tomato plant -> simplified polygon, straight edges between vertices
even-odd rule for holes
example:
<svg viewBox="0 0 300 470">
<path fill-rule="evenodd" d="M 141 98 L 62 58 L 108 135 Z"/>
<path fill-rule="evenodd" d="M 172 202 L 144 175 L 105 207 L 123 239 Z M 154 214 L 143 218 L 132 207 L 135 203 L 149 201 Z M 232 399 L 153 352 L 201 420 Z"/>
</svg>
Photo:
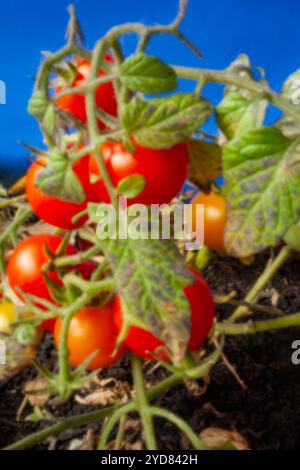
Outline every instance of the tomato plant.
<svg viewBox="0 0 300 470">
<path fill-rule="evenodd" d="M 212 192 L 208 194 L 200 193 L 193 198 L 189 216 L 190 224 L 194 233 L 197 228 L 197 213 L 196 209 L 197 205 L 204 205 L 204 244 L 209 248 L 220 251 L 225 251 L 224 241 L 226 218 L 226 201 L 224 197 L 218 194 Z"/>
<path fill-rule="evenodd" d="M 207 337 L 212 327 L 214 318 L 214 304 L 212 295 L 207 285 L 199 273 L 194 270 L 191 270 L 196 279 L 194 283 L 184 288 L 184 292 L 189 301 L 191 321 L 191 330 L 188 345 L 189 350 L 194 351 L 198 349 Z M 129 330 L 125 342 L 126 346 L 132 351 L 142 357 L 153 360 L 156 356 L 164 360 L 168 359 L 165 349 L 165 345 L 160 339 L 156 337 L 150 332 L 138 327 L 132 326 Z M 120 297 L 114 301 L 114 318 L 119 331 L 122 329 L 123 318 L 122 307 Z M 156 353 L 154 357 L 152 353 Z"/>
<path fill-rule="evenodd" d="M 164 418 L 177 425 L 197 450 L 208 448 L 191 427 L 171 411 L 152 404 L 152 400 L 180 383 L 190 385 L 209 375 L 215 364 L 222 360 L 238 379 L 222 351 L 229 335 L 247 334 L 300 325 L 300 314 L 278 315 L 278 309 L 256 303 L 260 294 L 299 245 L 300 188 L 299 157 L 300 113 L 291 102 L 291 90 L 299 71 L 289 78 L 278 95 L 270 89 L 265 77 L 254 75 L 248 56 L 241 55 L 223 71 L 169 65 L 145 51 L 149 40 L 156 33 L 170 33 L 201 55 L 180 30 L 188 1 L 181 0 L 178 15 L 170 25 L 149 27 L 134 23 L 115 27 L 98 40 L 91 53 L 83 46 L 75 12 L 71 6 L 66 46 L 46 57 L 38 72 L 28 110 L 38 121 L 48 150 L 34 152 L 39 156 L 28 171 L 25 195 L 8 196 L 5 191 L 0 193 L 0 209 L 11 209 L 12 217 L 0 232 L 0 264 L 1 292 L 13 296 L 5 279 L 23 301 L 27 292 L 37 298 L 26 297 L 33 311 L 24 326 L 34 326 L 47 317 L 46 328 L 54 331 L 58 365 L 41 364 L 39 371 L 47 381 L 47 393 L 65 403 L 76 392 L 94 383 L 85 369 L 106 368 L 121 358 L 126 345 L 130 356 L 134 391 L 125 406 L 113 399 L 113 406 L 59 423 L 12 446 L 16 449 L 32 445 L 67 428 L 108 418 L 101 429 L 97 448 L 107 450 L 111 433 L 120 420 L 115 446 L 120 448 L 127 417 L 136 412 L 140 417 L 145 448 L 157 450 L 154 416 Z M 280 245 L 283 239 L 286 243 L 267 264 L 244 299 L 232 298 L 231 284 L 225 283 L 213 295 L 204 278 L 211 279 L 210 259 L 223 260 L 223 256 L 211 254 L 211 249 L 226 255 L 225 263 L 233 257 L 249 259 Z M 197 253 L 187 244 L 185 227 L 177 227 L 174 206 L 182 214 L 190 197 L 180 192 L 187 177 L 199 191 L 188 210 L 190 226 L 199 238 L 196 206 L 204 204 L 204 249 Z M 142 359 L 161 359 L 167 377 L 148 389 L 145 385 Z M 216 107 L 202 96 L 202 90 L 209 82 L 225 85 L 224 98 Z M 45 222 L 65 231 L 63 237 L 48 234 L 24 236 L 36 229 L 31 210 Z M 160 216 L 168 215 L 168 230 L 152 231 L 152 208 L 164 203 Z M 142 203 L 149 219 L 132 217 L 131 211 L 119 206 L 120 195 L 128 196 L 129 204 Z M 135 33 L 139 38 L 136 51 L 128 56 L 124 55 L 122 38 L 127 33 Z M 266 108 L 270 102 L 284 112 L 279 121 L 270 126 L 265 125 Z M 200 127 L 213 115 L 218 126 L 217 135 L 209 135 Z M 178 79 L 192 80 L 195 86 L 193 93 L 177 92 Z M 0 307 L 4 328 L 8 330 L 13 308 L 4 303 Z M 113 223 L 116 230 L 101 238 L 97 228 L 107 228 L 106 222 Z M 225 179 L 221 194 L 214 192 L 215 181 L 220 175 Z M 226 318 L 221 308 L 215 319 L 215 302 L 226 303 Z M 109 208 L 108 221 L 98 214 L 98 208 Z M 203 272 L 203 277 L 191 267 L 197 265 Z M 259 319 L 260 311 L 273 317 Z M 208 348 L 200 348 L 209 335 Z M 25 327 L 23 339 L 32 333 Z M 58 77 L 53 93 L 53 76 Z M 177 196 L 175 205 L 168 204 Z M 78 242 L 76 248 L 69 240 Z"/>
<path fill-rule="evenodd" d="M 67 339 L 69 354 L 69 360 L 72 365 L 79 366 L 92 355 L 95 353 L 88 365 L 91 370 L 100 368 L 104 368 L 116 362 L 121 357 L 124 352 L 124 347 L 117 348 L 117 342 L 118 332 L 113 320 L 111 304 L 104 307 L 87 307 L 82 309 L 72 318 L 69 329 Z M 55 325 L 54 335 L 56 346 L 59 347 L 62 328 L 62 320 L 58 318 Z"/>
<path fill-rule="evenodd" d="M 130 199 L 129 204 L 139 203 L 144 204 L 161 204 L 170 202 L 179 192 L 187 176 L 188 166 L 189 159 L 187 149 L 185 144 L 178 144 L 168 149 L 163 149 L 157 150 L 143 147 L 137 144 L 135 151 L 132 153 L 126 150 L 123 144 L 119 142 L 105 142 L 102 147 L 102 153 L 108 172 L 113 183 L 116 187 L 123 179 L 133 175 L 142 175 L 145 179 L 145 187 L 139 195 Z M 102 178 L 92 184 L 96 200 L 105 202 L 109 202 L 110 198 Z M 91 157 L 90 162 L 90 168 L 91 178 L 96 177 L 100 178 L 101 173 L 95 157 Z"/>
<path fill-rule="evenodd" d="M 78 228 L 88 219 L 84 216 L 75 221 L 71 220 L 86 208 L 90 193 L 89 172 L 89 156 L 85 156 L 75 163 L 73 169 L 84 189 L 86 196 L 84 201 L 79 204 L 75 202 L 66 201 L 58 197 L 46 194 L 38 186 L 37 181 L 39 176 L 47 164 L 47 160 L 43 158 L 38 158 L 29 168 L 26 178 L 26 192 L 28 200 L 35 214 L 44 221 L 56 227 L 68 230 Z"/>
<path fill-rule="evenodd" d="M 85 87 L 90 73 L 90 65 L 89 61 L 77 56 L 75 66 L 75 76 L 71 79 L 71 83 L 65 83 L 61 86 L 57 86 L 55 90 L 55 96 L 57 94 L 66 88 L 70 88 L 70 93 L 60 97 L 54 98 L 57 106 L 64 111 L 72 115 L 81 122 L 85 124 L 87 123 L 87 118 L 85 98 L 84 94 L 78 93 L 72 93 L 72 88 Z M 117 116 L 117 104 L 112 81 L 98 86 L 96 90 L 96 105 L 112 116 Z M 106 53 L 105 58 L 106 64 L 113 64 L 112 56 Z M 100 128 L 103 129 L 107 126 L 99 119 L 98 122 Z M 106 74 L 105 70 L 99 70 L 99 77 L 105 76 Z"/>
</svg>

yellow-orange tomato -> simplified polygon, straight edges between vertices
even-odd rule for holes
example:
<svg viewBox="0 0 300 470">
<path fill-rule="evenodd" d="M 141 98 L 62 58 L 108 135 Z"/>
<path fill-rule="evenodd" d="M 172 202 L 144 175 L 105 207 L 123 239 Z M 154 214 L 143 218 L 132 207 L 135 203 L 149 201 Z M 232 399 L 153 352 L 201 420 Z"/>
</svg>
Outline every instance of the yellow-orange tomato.
<svg viewBox="0 0 300 470">
<path fill-rule="evenodd" d="M 16 318 L 15 307 L 13 303 L 7 300 L 2 300 L 0 303 L 0 333 L 10 334 L 12 330 L 11 328 L 11 324 L 16 321 Z"/>
<path fill-rule="evenodd" d="M 197 233 L 197 225 L 196 214 L 197 216 L 196 206 L 201 204 L 204 205 L 204 244 L 210 248 L 219 251 L 224 251 L 224 236 L 226 220 L 226 201 L 224 197 L 213 192 L 209 193 L 210 194 L 199 193 L 192 199 L 192 206 L 189 215 L 190 224 L 193 231 Z"/>
<path fill-rule="evenodd" d="M 69 326 L 67 341 L 69 353 L 69 363 L 75 366 L 79 366 L 85 360 L 94 353 L 96 354 L 88 365 L 88 369 L 93 369 L 104 368 L 116 362 L 122 355 L 125 348 L 121 346 L 117 351 L 116 347 L 118 335 L 118 330 L 114 322 L 112 314 L 112 307 L 110 303 L 105 307 L 87 307 L 80 310 L 72 319 Z M 54 332 L 55 343 L 58 348 L 62 329 L 62 321 L 59 317 L 56 321 Z"/>
</svg>

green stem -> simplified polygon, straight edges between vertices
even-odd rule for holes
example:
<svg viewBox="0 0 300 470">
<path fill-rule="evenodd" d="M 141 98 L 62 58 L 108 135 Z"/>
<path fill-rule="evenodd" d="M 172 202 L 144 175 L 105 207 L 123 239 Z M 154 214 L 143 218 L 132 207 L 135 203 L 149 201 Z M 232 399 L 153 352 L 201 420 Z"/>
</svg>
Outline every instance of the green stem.
<svg viewBox="0 0 300 470">
<path fill-rule="evenodd" d="M 207 450 L 206 446 L 203 443 L 200 439 L 188 424 L 182 419 L 175 414 L 167 410 L 163 409 L 159 407 L 152 407 L 151 409 L 152 415 L 156 416 L 161 417 L 171 422 L 177 426 L 187 437 L 196 450 Z"/>
<path fill-rule="evenodd" d="M 141 359 L 133 354 L 132 357 L 132 373 L 136 396 L 136 400 L 138 409 L 141 419 L 143 427 L 145 442 L 148 450 L 156 450 L 157 448 L 155 433 L 152 415 L 151 408 L 148 397 L 146 393 L 143 376 L 142 363 Z"/>
<path fill-rule="evenodd" d="M 67 430 L 83 426 L 93 422 L 96 422 L 106 418 L 112 414 L 114 410 L 113 406 L 104 408 L 104 409 L 61 420 L 57 423 L 25 438 L 5 448 L 5 450 L 22 450 L 33 447 L 43 441 L 52 436 L 58 435 Z"/>
<path fill-rule="evenodd" d="M 116 407 L 112 406 L 106 408 L 70 418 L 65 419 L 56 424 L 36 433 L 33 434 L 5 448 L 5 450 L 23 450 L 34 446 L 43 441 L 49 437 L 58 435 L 63 432 L 69 429 L 73 429 L 82 426 L 95 422 L 110 416 L 116 411 Z M 147 395 L 150 400 L 164 393 L 171 388 L 183 381 L 182 375 L 175 373 L 147 391 Z M 136 408 L 136 402 L 132 401 L 121 408 L 123 409 L 128 406 L 127 412 Z"/>
<path fill-rule="evenodd" d="M 127 415 L 127 413 L 120 418 L 119 426 L 115 442 L 114 449 L 115 450 L 120 450 L 123 442 L 126 429 Z"/>
<path fill-rule="evenodd" d="M 70 392 L 70 388 L 71 376 L 68 358 L 69 355 L 67 341 L 70 323 L 74 315 L 87 304 L 95 296 L 97 291 L 98 294 L 102 292 L 109 291 L 112 286 L 112 279 L 104 279 L 103 281 L 93 284 L 98 284 L 94 288 L 89 290 L 87 289 L 83 295 L 77 299 L 66 310 L 63 318 L 62 329 L 60 338 L 59 353 L 59 375 L 61 392 L 60 395 L 61 400 L 64 401 L 69 398 Z M 80 279 L 72 275 L 69 275 L 74 277 L 72 279 L 75 283 L 75 278 Z"/>
<path fill-rule="evenodd" d="M 103 76 L 97 78 L 90 83 L 91 90 L 92 89 L 96 89 L 97 87 L 109 82 L 111 82 L 117 78 L 118 77 L 114 74 L 111 74 Z M 84 94 L 86 91 L 86 87 L 82 87 L 66 88 L 62 90 L 55 95 L 55 100 L 56 100 L 64 96 L 71 94 Z"/>
<path fill-rule="evenodd" d="M 111 44 L 102 39 L 96 45 L 94 50 L 89 78 L 86 91 L 86 102 L 88 122 L 88 129 L 91 143 L 94 145 L 99 133 L 97 118 L 97 113 L 95 99 L 95 90 L 90 85 L 97 77 L 100 64 L 103 59 L 105 53 Z M 94 153 L 106 188 L 114 205 L 116 206 L 118 200 L 115 189 L 103 158 L 100 151 L 99 147 L 95 145 L 95 149 Z"/>
<path fill-rule="evenodd" d="M 21 209 L 21 210 L 17 212 L 15 217 L 12 223 L 4 230 L 0 236 L 0 245 L 4 242 L 5 242 L 8 237 L 10 237 L 11 233 L 15 233 L 21 225 L 23 225 L 26 221 L 32 214 L 32 210 L 30 209 L 24 209 L 26 210 Z"/>
<path fill-rule="evenodd" d="M 300 326 L 300 312 L 298 313 L 284 316 L 279 318 L 271 319 L 264 320 L 255 322 L 251 321 L 244 323 L 238 324 L 225 322 L 216 324 L 215 329 L 216 333 L 221 334 L 235 335 L 250 334 L 272 330 L 273 330 L 295 326 Z"/>
<path fill-rule="evenodd" d="M 202 79 L 206 81 L 206 82 L 233 85 L 250 91 L 261 96 L 292 117 L 296 120 L 300 122 L 300 113 L 295 105 L 294 105 L 278 94 L 272 91 L 269 87 L 264 84 L 254 80 L 249 80 L 245 79 L 240 76 L 227 71 L 212 70 L 206 69 L 198 69 L 187 67 L 173 66 L 174 69 L 178 77 L 198 81 Z"/>
<path fill-rule="evenodd" d="M 4 200 L 5 201 L 0 201 L 0 209 L 2 209 L 6 207 L 14 205 L 27 200 L 27 196 L 24 194 L 20 195 L 13 198 L 9 198 Z"/>
<path fill-rule="evenodd" d="M 99 247 L 97 246 L 93 246 L 87 250 L 78 254 L 67 256 L 63 256 L 54 260 L 52 263 L 56 268 L 61 268 L 69 266 L 75 266 L 84 262 L 97 255 L 101 251 Z M 50 269 L 48 264 L 46 270 L 48 271 Z"/>
<path fill-rule="evenodd" d="M 103 428 L 98 445 L 97 450 L 106 450 L 107 444 L 107 442 L 111 433 L 117 424 L 119 420 L 120 420 L 129 413 L 130 413 L 136 410 L 136 405 L 134 401 L 123 406 L 114 412 Z"/>
<path fill-rule="evenodd" d="M 250 303 L 254 302 L 261 291 L 266 288 L 268 284 L 284 263 L 288 260 L 292 253 L 292 251 L 289 247 L 285 246 L 281 250 L 275 259 L 270 263 L 268 263 L 264 271 L 257 280 L 251 289 L 248 293 L 245 299 L 246 302 Z M 232 321 L 245 316 L 249 313 L 249 307 L 243 306 L 239 306 L 233 313 L 229 318 L 228 321 Z"/>
</svg>

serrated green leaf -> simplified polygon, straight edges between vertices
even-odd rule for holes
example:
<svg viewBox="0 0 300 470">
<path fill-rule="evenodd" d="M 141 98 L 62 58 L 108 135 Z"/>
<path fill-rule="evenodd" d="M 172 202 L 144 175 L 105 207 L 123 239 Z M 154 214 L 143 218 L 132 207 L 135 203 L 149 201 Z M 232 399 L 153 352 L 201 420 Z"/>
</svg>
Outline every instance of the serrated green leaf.
<svg viewBox="0 0 300 470">
<path fill-rule="evenodd" d="M 44 118 L 46 112 L 49 104 L 49 100 L 47 95 L 46 95 L 44 91 L 40 90 L 35 90 L 32 96 L 29 101 L 28 106 L 28 113 L 33 116 L 40 120 Z"/>
<path fill-rule="evenodd" d="M 262 126 L 264 119 L 267 105 L 267 101 L 258 98 L 250 99 L 244 97 L 238 92 L 233 91 L 227 94 L 217 108 L 217 121 L 220 128 L 227 138 L 231 139 L 252 129 Z"/>
<path fill-rule="evenodd" d="M 281 95 L 285 98 L 291 103 L 294 104 L 295 108 L 300 110 L 300 69 L 299 69 L 291 75 L 285 82 L 282 88 Z M 294 118 L 286 114 L 285 114 L 277 121 L 276 125 L 283 133 L 287 137 L 292 138 L 296 137 L 300 135 L 300 122 L 294 120 Z"/>
<path fill-rule="evenodd" d="M 218 145 L 198 139 L 192 139 L 187 142 L 190 160 L 189 171 L 189 177 L 191 181 L 204 191 L 209 191 L 211 185 L 222 172 L 222 149 Z"/>
<path fill-rule="evenodd" d="M 48 107 L 44 116 L 43 121 L 43 126 L 46 132 L 50 135 L 52 135 L 55 129 L 56 125 L 56 114 L 54 105 L 51 103 Z"/>
<path fill-rule="evenodd" d="M 264 121 L 267 105 L 267 100 L 262 99 L 252 92 L 248 90 L 238 88 L 235 86 L 227 86 L 225 90 L 223 99 L 217 108 L 217 123 L 227 139 L 231 139 L 243 133 L 255 128 L 261 127 Z M 232 74 L 239 76 L 245 80 L 254 81 L 253 73 L 252 73 L 250 61 L 247 55 L 241 54 L 228 66 L 228 71 Z"/>
<path fill-rule="evenodd" d="M 44 191 L 46 195 L 54 196 L 65 201 L 81 204 L 86 199 L 86 195 L 80 182 L 77 176 L 73 170 L 68 155 L 62 153 L 57 149 L 52 149 L 48 156 L 49 160 L 47 165 L 39 175 L 38 174 L 37 183 L 38 187 Z"/>
<path fill-rule="evenodd" d="M 207 101 L 192 94 L 183 93 L 170 97 L 155 99 L 145 102 L 136 96 L 129 104 L 125 106 L 122 112 L 122 125 L 130 135 L 134 135 L 137 142 L 142 146 L 155 149 L 165 148 L 169 148 L 178 143 L 187 140 L 205 121 L 213 111 L 212 105 Z"/>
<path fill-rule="evenodd" d="M 146 180 L 144 176 L 139 174 L 135 174 L 125 178 L 120 181 L 117 187 L 117 194 L 122 195 L 130 199 L 133 198 L 137 197 L 144 189 L 146 184 Z"/>
<path fill-rule="evenodd" d="M 229 253 L 235 256 L 244 257 L 254 254 L 268 247 L 277 245 L 288 229 L 300 219 L 300 142 L 287 139 L 277 128 L 267 127 L 250 131 L 234 139 L 225 146 L 223 159 L 228 205 L 228 212 L 225 239 L 226 246 Z"/>
<path fill-rule="evenodd" d="M 118 239 L 108 238 L 101 241 L 102 248 L 114 274 L 117 291 L 121 298 L 124 315 L 124 328 L 136 325 L 146 329 L 165 342 L 175 362 L 180 361 L 184 356 L 190 335 L 191 322 L 190 313 L 190 306 L 187 298 L 183 291 L 184 287 L 194 282 L 194 277 L 187 268 L 183 258 L 179 253 L 175 244 L 170 240 L 154 240 L 149 238 L 130 239 L 129 235 L 126 239 Z M 99 222 L 95 216 L 95 223 Z"/>
<path fill-rule="evenodd" d="M 123 83 L 132 91 L 144 93 L 160 93 L 172 91 L 177 87 L 177 78 L 173 69 L 158 58 L 146 55 L 146 54 L 142 52 L 129 57 L 122 65 L 120 71 L 120 77 Z"/>
</svg>

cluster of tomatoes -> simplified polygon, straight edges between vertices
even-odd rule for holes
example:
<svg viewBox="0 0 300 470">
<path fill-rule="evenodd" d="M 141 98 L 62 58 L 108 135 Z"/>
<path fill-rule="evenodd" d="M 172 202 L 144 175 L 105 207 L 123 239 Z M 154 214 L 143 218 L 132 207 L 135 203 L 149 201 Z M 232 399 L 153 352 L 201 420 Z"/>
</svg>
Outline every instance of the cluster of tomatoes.
<svg viewBox="0 0 300 470">
<path fill-rule="evenodd" d="M 160 358 L 169 359 L 163 343 L 150 332 L 134 326 L 129 329 L 124 345 L 118 346 L 117 339 L 123 323 L 122 301 L 117 297 L 103 307 L 89 306 L 79 311 L 71 321 L 68 333 L 69 362 L 73 365 L 79 365 L 94 352 L 88 368 L 93 369 L 106 367 L 120 358 L 126 346 L 137 354 L 148 359 Z M 128 152 L 122 142 L 106 142 L 102 147 L 102 155 L 112 182 L 115 186 L 126 177 L 138 174 L 145 178 L 145 186 L 141 193 L 129 201 L 131 203 L 156 204 L 169 203 L 179 192 L 187 176 L 189 160 L 187 146 L 183 142 L 169 149 L 156 150 L 145 148 L 135 144 L 135 152 Z M 45 194 L 37 183 L 38 176 L 47 164 L 47 157 L 38 158 L 30 167 L 26 179 L 26 193 L 33 212 L 44 221 L 58 228 L 67 230 L 79 228 L 86 220 L 85 215 L 74 222 L 74 217 L 85 209 L 89 202 L 109 202 L 110 198 L 102 179 L 97 161 L 92 155 L 85 155 L 74 164 L 73 169 L 84 190 L 86 197 L 85 201 L 79 204 Z M 46 234 L 42 234 L 29 237 L 19 243 L 10 256 L 7 265 L 7 277 L 10 286 L 22 300 L 22 291 L 54 303 L 59 302 L 53 294 L 52 285 L 62 286 L 62 280 L 59 273 L 51 267 L 46 273 L 45 268 L 61 247 L 62 237 Z M 211 292 L 199 273 L 193 271 L 194 283 L 183 289 L 190 305 L 191 331 L 188 347 L 193 351 L 201 345 L 207 336 L 212 326 L 214 314 L 214 306 Z M 226 209 L 224 199 L 216 194 L 198 194 L 193 202 L 193 208 L 197 204 L 205 204 L 205 243 L 213 249 L 222 251 Z M 86 123 L 85 99 L 83 95 L 70 93 L 57 99 L 56 105 L 83 123 Z M 117 115 L 116 103 L 112 83 L 107 83 L 98 87 L 96 94 L 96 103 L 109 114 Z M 85 86 L 89 73 L 89 62 L 80 61 L 71 87 Z M 59 347 L 62 325 L 62 318 L 47 319 L 42 325 L 47 330 L 54 334 L 55 342 Z M 6 300 L 0 306 L 0 328 L 2 318 L 6 318 L 8 324 L 14 320 L 13 308 Z M 89 261 L 70 268 L 80 273 L 83 278 L 88 280 L 94 267 Z M 70 244 L 63 249 L 65 255 L 74 255 L 79 251 L 74 245 Z M 190 225 L 195 226 L 195 213 L 192 209 Z M 103 128 L 103 123 L 99 122 L 99 126 Z"/>
</svg>

